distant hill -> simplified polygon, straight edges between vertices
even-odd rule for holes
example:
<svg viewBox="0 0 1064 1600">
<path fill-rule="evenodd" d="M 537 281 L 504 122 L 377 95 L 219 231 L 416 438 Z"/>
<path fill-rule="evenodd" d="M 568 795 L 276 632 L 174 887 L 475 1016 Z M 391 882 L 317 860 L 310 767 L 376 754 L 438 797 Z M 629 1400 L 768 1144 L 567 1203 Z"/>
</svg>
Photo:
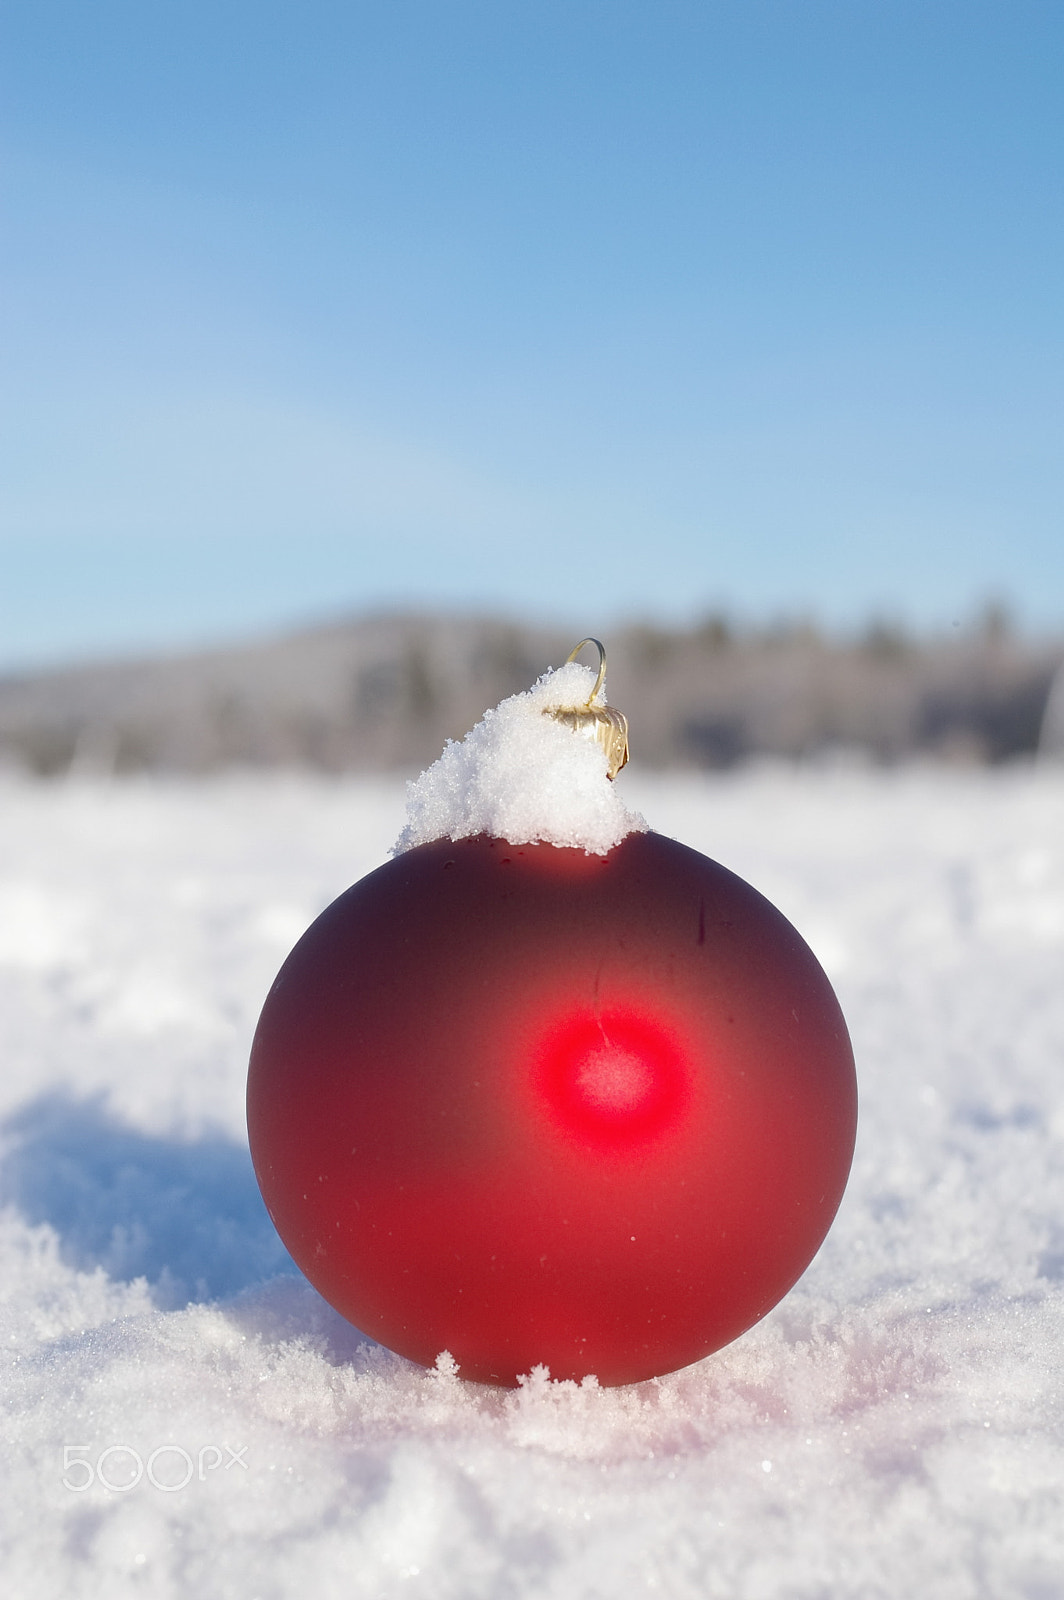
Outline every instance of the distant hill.
<svg viewBox="0 0 1064 1600">
<path fill-rule="evenodd" d="M 306 766 L 333 771 L 418 771 L 503 697 L 526 687 L 550 665 L 561 663 L 575 639 L 555 628 L 528 626 L 484 616 L 389 615 L 354 619 L 237 647 L 193 654 L 108 663 L 0 679 L 0 761 L 46 777 L 73 770 L 207 772 L 231 765 Z M 721 768 L 761 755 L 814 760 L 849 751 L 886 764 L 917 755 L 952 761 L 994 763 L 1036 751 L 1055 673 L 1064 659 L 1064 642 L 1025 642 L 997 619 L 947 639 L 916 639 L 879 626 L 852 640 L 829 639 L 810 626 L 740 631 L 718 616 L 688 631 L 629 626 L 609 636 L 609 698 L 629 715 L 634 759 L 658 767 Z"/>
</svg>

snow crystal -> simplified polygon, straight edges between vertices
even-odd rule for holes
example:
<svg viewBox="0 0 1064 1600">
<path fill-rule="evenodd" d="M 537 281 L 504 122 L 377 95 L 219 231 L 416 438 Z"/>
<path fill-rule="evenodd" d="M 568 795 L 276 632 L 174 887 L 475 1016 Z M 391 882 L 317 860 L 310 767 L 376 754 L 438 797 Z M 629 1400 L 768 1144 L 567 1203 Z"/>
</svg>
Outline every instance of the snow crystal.
<svg viewBox="0 0 1064 1600">
<path fill-rule="evenodd" d="M 961 1600 L 1059 1597 L 1064 1554 L 1064 773 L 1047 765 L 1035 773 L 798 773 L 772 769 L 709 780 L 630 777 L 630 790 L 658 827 L 738 869 L 811 936 L 834 978 L 854 1038 L 862 1111 L 853 1176 L 832 1232 L 804 1278 L 765 1320 L 733 1345 L 685 1371 L 622 1390 L 553 1380 L 539 1367 L 513 1392 L 464 1384 L 445 1350 L 427 1372 L 368 1342 L 291 1270 L 258 1198 L 243 1132 L 243 1092 L 250 1033 L 287 939 L 358 875 L 381 863 L 402 819 L 401 785 L 285 780 L 176 784 L 0 784 L 0 903 L 9 918 L 0 936 L 0 1331 L 4 1592 L 20 1600 L 179 1600 L 393 1600 L 624 1600 L 647 1593 L 675 1600 L 888 1600 L 926 1594 Z"/>
<path fill-rule="evenodd" d="M 461 839 L 484 833 L 516 845 L 538 842 L 581 848 L 591 854 L 605 854 L 631 832 L 647 830 L 645 819 L 629 810 L 609 777 L 606 751 L 545 713 L 552 709 L 578 707 L 590 702 L 596 674 L 576 661 L 543 675 L 531 689 L 508 698 L 483 718 L 460 742 L 449 741 L 439 759 L 408 787 L 406 822 L 396 846 L 396 853 L 439 839 Z"/>
</svg>

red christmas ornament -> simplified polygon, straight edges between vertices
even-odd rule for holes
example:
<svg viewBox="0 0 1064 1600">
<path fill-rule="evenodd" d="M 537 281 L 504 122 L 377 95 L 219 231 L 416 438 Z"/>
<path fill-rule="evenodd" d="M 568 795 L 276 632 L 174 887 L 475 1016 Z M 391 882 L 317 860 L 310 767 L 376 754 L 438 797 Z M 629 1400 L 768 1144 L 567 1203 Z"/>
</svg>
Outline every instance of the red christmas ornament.
<svg viewBox="0 0 1064 1600">
<path fill-rule="evenodd" d="M 295 947 L 269 993 L 254 1041 L 248 1085 L 248 1123 L 254 1165 L 271 1218 L 298 1265 L 334 1308 L 383 1345 L 428 1366 L 447 1349 L 467 1379 L 510 1385 L 541 1362 L 554 1376 L 624 1384 L 677 1369 L 721 1348 L 761 1318 L 792 1286 L 818 1250 L 843 1195 L 857 1126 L 854 1064 L 841 1009 L 817 960 L 782 914 L 739 877 L 691 849 L 654 833 L 632 833 L 603 856 L 544 843 L 517 846 L 484 836 L 419 845 L 368 875 L 327 908 Z"/>
</svg>

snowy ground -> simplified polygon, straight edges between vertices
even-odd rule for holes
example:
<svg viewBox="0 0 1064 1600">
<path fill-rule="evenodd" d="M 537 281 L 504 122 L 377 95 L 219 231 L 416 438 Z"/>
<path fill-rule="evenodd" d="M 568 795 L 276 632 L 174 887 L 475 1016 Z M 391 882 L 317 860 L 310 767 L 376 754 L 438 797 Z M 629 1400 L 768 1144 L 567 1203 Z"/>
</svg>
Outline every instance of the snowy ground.
<svg viewBox="0 0 1064 1600">
<path fill-rule="evenodd" d="M 302 926 L 343 887 L 382 858 L 402 822 L 399 786 L 288 781 L 0 787 L 0 1119 L 3 1125 L 3 1578 L 5 1594 L 23 1597 L 453 1597 L 457 1600 L 661 1596 L 1043 1600 L 1064 1592 L 1064 775 L 800 774 L 767 771 L 709 782 L 620 780 L 654 826 L 723 860 L 771 896 L 805 933 L 834 979 L 853 1033 L 863 1101 L 854 1176 L 833 1232 L 803 1281 L 767 1320 L 730 1349 L 683 1373 L 626 1391 L 533 1383 L 504 1394 L 424 1372 L 360 1340 L 290 1270 L 257 1198 L 243 1131 L 243 1082 L 250 1034 L 271 976 Z"/>
</svg>

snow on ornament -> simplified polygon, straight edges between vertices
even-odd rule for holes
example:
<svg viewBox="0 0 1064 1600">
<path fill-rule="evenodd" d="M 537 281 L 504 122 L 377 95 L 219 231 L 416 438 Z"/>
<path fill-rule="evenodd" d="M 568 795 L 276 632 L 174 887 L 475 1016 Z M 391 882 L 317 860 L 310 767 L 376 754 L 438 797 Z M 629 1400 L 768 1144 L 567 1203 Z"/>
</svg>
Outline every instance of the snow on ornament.
<svg viewBox="0 0 1064 1600">
<path fill-rule="evenodd" d="M 338 1311 L 375 1340 L 429 1367 L 447 1350 L 464 1378 L 507 1386 L 541 1365 L 556 1377 L 626 1384 L 682 1368 L 733 1340 L 770 1311 L 811 1262 L 839 1206 L 851 1164 L 856 1126 L 855 1068 L 843 1015 L 824 972 L 791 923 L 749 884 L 700 853 L 656 833 L 626 808 L 611 781 L 627 759 L 627 723 L 603 698 L 605 651 L 595 640 L 600 655 L 598 676 L 573 659 L 496 708 L 409 787 L 407 822 L 392 859 L 341 895 L 313 924 L 286 960 L 267 998 L 253 1043 L 248 1086 L 248 1130 L 257 1177 L 274 1224 L 303 1273 Z"/>
</svg>

